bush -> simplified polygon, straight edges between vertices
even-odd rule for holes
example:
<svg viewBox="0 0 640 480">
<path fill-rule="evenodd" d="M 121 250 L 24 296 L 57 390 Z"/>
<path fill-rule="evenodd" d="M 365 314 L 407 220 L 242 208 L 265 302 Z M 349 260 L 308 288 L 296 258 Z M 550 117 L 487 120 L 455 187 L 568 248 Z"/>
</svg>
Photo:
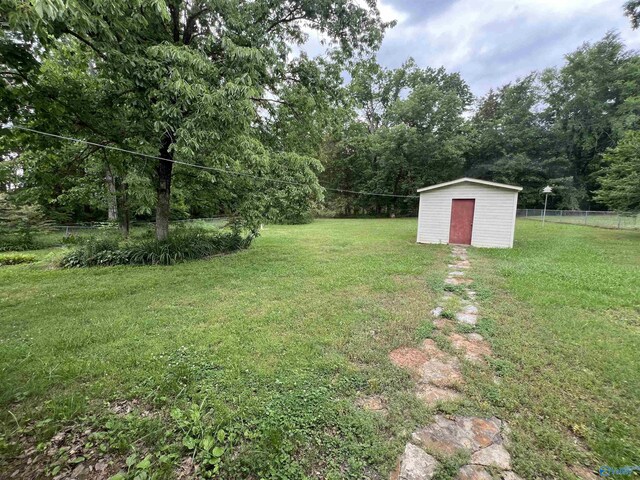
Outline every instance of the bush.
<svg viewBox="0 0 640 480">
<path fill-rule="evenodd" d="M 2 235 L 0 237 L 0 252 L 34 250 L 38 247 L 35 242 L 32 234 L 29 232 L 24 234 Z"/>
<path fill-rule="evenodd" d="M 49 223 L 44 219 L 44 215 L 39 207 L 31 205 L 17 205 L 10 201 L 8 196 L 4 193 L 0 195 L 0 252 L 5 251 L 12 251 L 29 250 L 39 248 L 34 239 L 34 235 L 36 231 L 45 229 Z"/>
<path fill-rule="evenodd" d="M 120 242 L 115 238 L 106 237 L 92 238 L 82 242 L 78 247 L 66 255 L 61 262 L 61 266 L 66 268 L 79 267 L 125 265 L 169 265 L 188 260 L 202 258 L 217 254 L 226 253 L 248 248 L 254 237 L 254 232 L 243 238 L 239 233 L 223 232 L 212 233 L 202 228 L 190 227 L 182 227 L 171 233 L 168 239 L 164 241 L 159 241 L 155 239 L 143 239 Z"/>
<path fill-rule="evenodd" d="M 275 224 L 287 225 L 291 225 L 308 224 L 312 222 L 314 218 L 312 212 L 300 212 L 296 213 L 293 213 L 281 215 L 276 216 L 273 222 Z"/>
<path fill-rule="evenodd" d="M 36 256 L 32 255 L 24 254 L 0 254 L 0 266 L 10 265 L 14 265 L 26 263 L 31 263 L 36 261 Z"/>
</svg>

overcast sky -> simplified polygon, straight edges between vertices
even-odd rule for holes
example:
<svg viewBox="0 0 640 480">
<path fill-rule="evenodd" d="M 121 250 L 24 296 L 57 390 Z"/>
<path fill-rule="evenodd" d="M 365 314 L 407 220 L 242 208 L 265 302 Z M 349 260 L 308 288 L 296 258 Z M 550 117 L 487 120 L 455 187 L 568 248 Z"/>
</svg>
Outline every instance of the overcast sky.
<svg viewBox="0 0 640 480">
<path fill-rule="evenodd" d="M 378 6 L 384 20 L 396 20 L 399 24 L 386 34 L 377 59 L 382 65 L 392 68 L 398 67 L 411 55 L 420 66 L 443 66 L 450 71 L 458 71 L 469 84 L 476 95 L 482 95 L 492 87 L 498 87 L 532 71 L 562 64 L 564 55 L 574 50 L 586 41 L 598 41 L 609 30 L 618 31 L 629 48 L 640 49 L 640 30 L 632 31 L 628 20 L 623 14 L 623 0 L 379 0 Z M 317 41 L 310 39 L 308 53 L 319 53 Z"/>
</svg>

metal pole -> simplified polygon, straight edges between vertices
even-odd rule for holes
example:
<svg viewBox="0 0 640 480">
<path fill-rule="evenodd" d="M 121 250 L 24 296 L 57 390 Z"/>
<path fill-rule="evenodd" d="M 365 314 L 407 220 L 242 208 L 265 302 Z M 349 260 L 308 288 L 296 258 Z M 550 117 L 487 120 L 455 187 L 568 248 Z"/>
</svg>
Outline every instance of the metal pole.
<svg viewBox="0 0 640 480">
<path fill-rule="evenodd" d="M 547 204 L 548 194 L 545 194 L 545 200 L 543 213 L 542 224 L 544 227 L 546 215 Z"/>
</svg>

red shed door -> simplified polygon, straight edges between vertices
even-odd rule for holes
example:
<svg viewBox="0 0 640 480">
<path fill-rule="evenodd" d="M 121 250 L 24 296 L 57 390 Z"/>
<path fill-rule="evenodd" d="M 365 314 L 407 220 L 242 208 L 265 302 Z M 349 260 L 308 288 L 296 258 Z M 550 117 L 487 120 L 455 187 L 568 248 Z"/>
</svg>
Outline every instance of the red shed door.
<svg viewBox="0 0 640 480">
<path fill-rule="evenodd" d="M 452 202 L 450 228 L 449 243 L 471 245 L 472 234 L 475 203 L 475 199 L 453 199 Z"/>
</svg>

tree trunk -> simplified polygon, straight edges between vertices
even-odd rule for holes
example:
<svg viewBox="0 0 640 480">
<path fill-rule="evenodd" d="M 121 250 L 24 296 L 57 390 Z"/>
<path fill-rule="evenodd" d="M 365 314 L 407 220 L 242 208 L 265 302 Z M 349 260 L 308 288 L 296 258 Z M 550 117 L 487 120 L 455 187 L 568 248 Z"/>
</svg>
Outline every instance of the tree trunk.
<svg viewBox="0 0 640 480">
<path fill-rule="evenodd" d="M 156 168 L 156 191 L 157 195 L 156 214 L 156 239 L 165 241 L 168 237 L 170 208 L 170 202 L 172 171 L 173 164 L 171 161 L 173 158 L 169 148 L 172 142 L 169 135 L 165 134 L 162 139 L 162 143 L 160 151 L 160 157 L 167 160 L 160 160 Z"/>
<path fill-rule="evenodd" d="M 118 220 L 117 190 L 116 181 L 112 173 L 111 168 L 107 165 L 105 177 L 105 181 L 108 193 L 107 194 L 108 218 L 108 222 L 114 222 Z"/>
<path fill-rule="evenodd" d="M 128 201 L 128 183 L 121 182 L 118 186 L 118 194 L 117 198 L 118 208 L 118 217 L 119 227 L 122 235 L 125 239 L 129 236 L 130 226 L 130 215 Z"/>
</svg>

